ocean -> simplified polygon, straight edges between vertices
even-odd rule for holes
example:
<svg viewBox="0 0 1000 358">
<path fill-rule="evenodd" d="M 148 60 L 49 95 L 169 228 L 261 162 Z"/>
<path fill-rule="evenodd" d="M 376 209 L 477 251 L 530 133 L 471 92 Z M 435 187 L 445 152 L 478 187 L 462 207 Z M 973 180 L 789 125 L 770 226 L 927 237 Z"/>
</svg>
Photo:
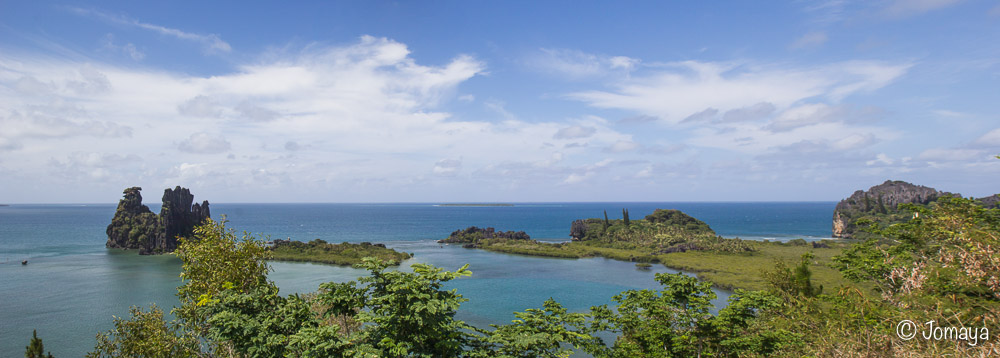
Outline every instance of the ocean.
<svg viewBox="0 0 1000 358">
<path fill-rule="evenodd" d="M 441 206 L 434 204 L 211 204 L 212 217 L 229 219 L 228 227 L 281 239 L 384 243 L 389 247 L 416 254 L 402 265 L 402 270 L 416 261 L 454 270 L 468 263 L 473 275 L 448 284 L 470 300 L 462 305 L 457 318 L 481 327 L 508 322 L 514 318 L 512 312 L 539 307 L 550 296 L 572 311 L 585 311 L 591 306 L 611 303 L 611 297 L 627 289 L 658 289 L 652 275 L 659 272 L 677 272 L 658 265 L 651 270 L 639 270 L 631 263 L 598 258 L 582 259 L 539 258 L 488 252 L 435 243 L 453 231 L 475 226 L 527 232 L 535 240 L 567 241 L 572 220 L 602 216 L 605 209 L 611 219 L 619 218 L 624 207 L 634 219 L 641 218 L 657 208 L 679 209 L 708 223 L 720 236 L 783 241 L 798 238 L 817 240 L 829 237 L 834 202 L 638 203 L 516 203 L 512 206 Z M 78 357 L 93 349 L 96 333 L 112 328 L 113 317 L 128 317 L 129 307 L 155 304 L 167 311 L 177 303 L 176 288 L 179 284 L 180 261 L 172 256 L 138 256 L 136 251 L 107 250 L 105 229 L 114 214 L 115 204 L 59 205 L 0 205 L 0 357 L 21 357 L 35 328 L 48 350 L 58 357 Z M 355 280 L 366 272 L 348 267 L 299 263 L 274 262 L 270 276 L 284 294 L 313 292 L 322 282 Z M 730 292 L 718 290 L 717 306 L 723 305 Z M 30 262 L 24 267 L 20 263 L 24 258 Z M 157 213 L 160 205 L 149 205 Z"/>
</svg>

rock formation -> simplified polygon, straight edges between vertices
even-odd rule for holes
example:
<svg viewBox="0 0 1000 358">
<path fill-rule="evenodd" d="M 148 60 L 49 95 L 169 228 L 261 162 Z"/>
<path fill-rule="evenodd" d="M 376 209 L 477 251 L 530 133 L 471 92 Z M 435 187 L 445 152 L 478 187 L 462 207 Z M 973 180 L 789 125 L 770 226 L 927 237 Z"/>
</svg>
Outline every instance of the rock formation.
<svg viewBox="0 0 1000 358">
<path fill-rule="evenodd" d="M 165 189 L 162 199 L 161 211 L 159 215 L 154 214 L 147 206 L 142 204 L 141 187 L 133 187 L 125 189 L 111 223 L 107 228 L 108 241 L 105 245 L 109 248 L 138 249 L 140 254 L 156 254 L 175 251 L 178 237 L 191 237 L 194 228 L 210 216 L 208 201 L 192 205 L 193 197 L 189 190 L 178 186 L 173 189 Z"/>
<path fill-rule="evenodd" d="M 908 203 L 925 205 L 943 196 L 951 196 L 955 194 L 939 191 L 930 187 L 916 185 L 902 181 L 888 181 L 872 187 L 866 191 L 858 190 L 848 198 L 843 200 L 836 205 L 833 216 L 833 225 L 832 236 L 839 238 L 856 238 L 860 231 L 856 224 L 858 219 L 867 218 L 877 222 L 888 223 L 901 221 L 905 219 L 898 209 L 899 204 Z"/>
</svg>

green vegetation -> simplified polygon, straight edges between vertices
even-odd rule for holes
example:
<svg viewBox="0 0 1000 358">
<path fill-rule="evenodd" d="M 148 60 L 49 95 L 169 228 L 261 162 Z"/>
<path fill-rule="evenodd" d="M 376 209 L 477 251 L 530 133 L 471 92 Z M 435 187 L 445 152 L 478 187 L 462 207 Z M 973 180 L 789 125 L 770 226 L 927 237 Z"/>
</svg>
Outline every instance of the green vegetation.
<svg viewBox="0 0 1000 358">
<path fill-rule="evenodd" d="M 37 337 L 37 331 L 33 330 L 32 338 L 29 342 L 29 344 L 26 348 L 25 357 L 28 358 L 54 358 L 50 352 L 46 354 L 44 349 L 44 345 L 41 339 Z"/>
<path fill-rule="evenodd" d="M 275 240 L 271 253 L 271 259 L 279 261 L 295 261 L 343 265 L 359 265 L 364 257 L 375 257 L 383 261 L 390 262 L 394 265 L 410 258 L 410 254 L 387 248 L 382 244 L 373 244 L 366 242 L 356 244 L 352 243 L 331 244 L 318 238 L 307 243 L 297 241 Z"/>
</svg>

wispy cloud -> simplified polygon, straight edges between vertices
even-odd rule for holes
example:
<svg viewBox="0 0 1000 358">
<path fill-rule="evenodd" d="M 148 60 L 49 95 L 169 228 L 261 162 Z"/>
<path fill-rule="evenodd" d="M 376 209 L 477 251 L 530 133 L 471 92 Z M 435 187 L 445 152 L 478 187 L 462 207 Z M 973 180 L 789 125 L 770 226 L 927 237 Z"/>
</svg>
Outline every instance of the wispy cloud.
<svg viewBox="0 0 1000 358">
<path fill-rule="evenodd" d="M 746 64 L 686 61 L 669 64 L 661 70 L 613 83 L 614 91 L 603 91 L 597 90 L 572 93 L 567 96 L 595 107 L 622 109 L 661 118 L 668 123 L 677 123 L 688 117 L 711 109 L 724 112 L 764 103 L 772 104 L 779 110 L 784 109 L 799 101 L 814 98 L 835 102 L 857 93 L 876 90 L 889 84 L 905 74 L 912 65 L 907 63 L 891 63 L 868 61 L 852 61 L 819 66 L 794 67 L 774 65 L 754 66 Z"/>
<path fill-rule="evenodd" d="M 106 22 L 135 27 L 184 40 L 197 42 L 201 44 L 206 52 L 211 53 L 227 53 L 231 51 L 231 46 L 215 34 L 201 34 L 186 32 L 181 30 L 153 24 L 141 22 L 141 21 L 121 15 L 115 15 L 93 9 L 87 9 L 76 7 L 68 7 L 70 11 L 79 15 L 96 18 Z"/>
<path fill-rule="evenodd" d="M 794 41 L 790 46 L 790 48 L 795 49 L 801 49 L 819 46 L 823 44 L 828 40 L 828 35 L 824 32 L 811 32 L 805 34 Z"/>
<path fill-rule="evenodd" d="M 932 11 L 941 9 L 958 4 L 964 0 L 893 0 L 883 11 L 888 15 L 894 17 L 905 17 L 918 15 Z"/>
<path fill-rule="evenodd" d="M 640 60 L 624 56 L 611 56 L 591 54 L 576 50 L 542 48 L 538 52 L 528 55 L 524 61 L 528 66 L 538 71 L 573 79 L 583 79 L 606 76 L 615 73 L 627 76 L 640 65 Z"/>
</svg>

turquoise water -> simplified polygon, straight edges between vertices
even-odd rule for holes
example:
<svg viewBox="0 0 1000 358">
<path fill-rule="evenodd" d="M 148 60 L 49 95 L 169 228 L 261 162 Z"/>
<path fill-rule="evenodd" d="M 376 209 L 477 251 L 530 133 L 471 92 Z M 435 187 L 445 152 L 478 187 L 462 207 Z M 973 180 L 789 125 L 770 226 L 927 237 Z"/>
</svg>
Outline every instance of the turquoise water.
<svg viewBox="0 0 1000 358">
<path fill-rule="evenodd" d="M 416 254 L 403 267 L 418 261 L 454 270 L 469 262 L 473 275 L 449 284 L 470 300 L 462 306 L 458 318 L 480 326 L 512 320 L 512 312 L 539 307 L 550 296 L 572 310 L 583 311 L 594 305 L 609 303 L 612 296 L 626 289 L 657 288 L 652 276 L 658 272 L 676 272 L 659 266 L 647 271 L 638 270 L 630 263 L 601 259 L 551 259 L 493 253 L 434 243 L 455 230 L 474 225 L 509 230 L 524 230 L 537 239 L 567 241 L 570 223 L 576 218 L 600 217 L 606 209 L 611 218 L 620 218 L 623 206 L 636 219 L 658 208 L 676 208 L 703 220 L 722 236 L 755 239 L 787 240 L 794 238 L 817 239 L 829 237 L 833 202 L 812 203 L 568 203 L 518 204 L 512 207 L 443 207 L 430 204 L 212 204 L 213 217 L 228 216 L 230 228 L 306 241 L 318 238 L 331 242 L 384 242 L 390 247 Z M 48 350 L 58 357 L 81 356 L 93 347 L 95 334 L 112 327 L 112 316 L 127 316 L 129 306 L 155 303 L 166 309 L 175 305 L 180 261 L 171 256 L 139 256 L 132 252 L 104 249 L 105 229 L 116 209 L 112 204 L 93 205 L 13 205 L 0 208 L 0 357 L 21 357 L 33 329 L 37 329 Z M 351 268 L 299 263 L 274 263 L 271 276 L 284 294 L 312 292 L 322 282 L 354 280 L 365 272 Z M 729 292 L 717 291 L 721 305 Z M 29 266 L 20 265 L 21 259 L 30 259 Z"/>
</svg>

